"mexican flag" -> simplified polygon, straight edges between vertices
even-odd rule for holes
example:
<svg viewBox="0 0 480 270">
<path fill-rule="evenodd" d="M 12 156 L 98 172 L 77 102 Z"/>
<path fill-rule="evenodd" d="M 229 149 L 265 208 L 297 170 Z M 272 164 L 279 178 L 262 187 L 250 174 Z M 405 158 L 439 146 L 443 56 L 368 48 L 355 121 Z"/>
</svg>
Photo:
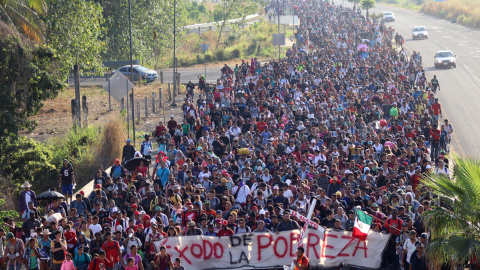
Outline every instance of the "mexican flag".
<svg viewBox="0 0 480 270">
<path fill-rule="evenodd" d="M 355 208 L 356 216 L 353 231 L 353 237 L 355 237 L 361 240 L 365 240 L 369 232 L 373 217 L 366 214 L 360 209 L 359 208 Z"/>
</svg>

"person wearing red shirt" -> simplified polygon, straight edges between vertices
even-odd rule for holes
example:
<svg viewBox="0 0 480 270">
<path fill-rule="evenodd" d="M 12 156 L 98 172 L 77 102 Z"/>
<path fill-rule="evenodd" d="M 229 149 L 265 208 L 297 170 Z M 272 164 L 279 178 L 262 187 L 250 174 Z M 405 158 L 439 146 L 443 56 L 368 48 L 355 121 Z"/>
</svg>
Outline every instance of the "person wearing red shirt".
<svg viewBox="0 0 480 270">
<path fill-rule="evenodd" d="M 421 168 L 422 167 L 418 166 L 415 171 L 415 175 L 414 173 L 411 177 L 412 190 L 415 191 L 417 187 L 420 182 L 422 176 L 421 173 Z"/>
<path fill-rule="evenodd" d="M 114 269 L 120 261 L 120 258 L 122 254 L 121 252 L 119 243 L 115 240 L 112 240 L 112 233 L 110 232 L 105 233 L 107 241 L 102 245 L 102 250 L 105 251 L 107 260 L 106 259 L 106 263 L 107 269 Z"/>
<path fill-rule="evenodd" d="M 262 133 L 268 126 L 267 122 L 266 124 L 265 121 L 262 117 L 258 123 L 257 121 L 257 127 L 260 133 Z"/>
<path fill-rule="evenodd" d="M 435 122 L 430 130 L 431 149 L 431 160 L 434 161 L 436 160 L 439 155 L 440 147 L 440 140 L 441 132 L 438 128 L 436 122 Z"/>
<path fill-rule="evenodd" d="M 105 251 L 101 250 L 98 254 L 98 257 L 92 259 L 88 267 L 88 270 L 106 270 L 106 265 L 108 262 L 108 261 L 105 257 L 106 255 Z"/>
<path fill-rule="evenodd" d="M 191 221 L 198 222 L 198 220 L 199 214 L 193 208 L 193 204 L 190 202 L 189 202 L 185 205 L 187 206 L 187 210 L 182 213 L 182 227 L 186 227 L 188 221 Z"/>
<path fill-rule="evenodd" d="M 402 228 L 403 221 L 397 217 L 398 211 L 396 208 L 394 208 L 391 213 L 391 218 L 386 220 L 388 221 L 386 223 L 386 228 L 391 235 L 396 236 L 401 232 L 401 226 Z M 392 194 L 392 198 L 394 196 L 398 196 L 396 194 Z"/>
<path fill-rule="evenodd" d="M 438 98 L 435 98 L 435 102 L 431 105 L 431 109 L 433 110 L 433 115 L 434 123 L 437 123 L 439 119 L 439 116 L 442 117 L 442 112 L 440 103 L 438 102 Z"/>
<path fill-rule="evenodd" d="M 67 246 L 69 250 L 73 249 L 77 242 L 77 237 L 75 231 L 71 230 L 71 227 L 68 223 L 65 227 L 65 231 L 64 233 L 65 239 L 67 243 Z"/>
<path fill-rule="evenodd" d="M 230 236 L 234 234 L 233 230 L 227 228 L 228 222 L 225 220 L 223 220 L 222 223 L 222 229 L 217 232 L 217 236 L 221 237 L 224 236 Z"/>
</svg>

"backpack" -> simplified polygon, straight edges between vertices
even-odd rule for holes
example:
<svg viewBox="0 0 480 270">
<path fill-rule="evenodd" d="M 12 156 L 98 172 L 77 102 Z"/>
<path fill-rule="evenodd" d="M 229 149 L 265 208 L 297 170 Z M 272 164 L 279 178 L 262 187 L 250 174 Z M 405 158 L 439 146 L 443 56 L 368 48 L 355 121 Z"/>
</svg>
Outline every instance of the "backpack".
<svg viewBox="0 0 480 270">
<path fill-rule="evenodd" d="M 71 209 L 72 207 L 78 210 L 76 211 L 79 213 L 85 213 L 89 212 L 87 210 L 86 204 L 83 200 L 80 202 L 72 201 L 71 205 Z"/>
<path fill-rule="evenodd" d="M 237 234 L 238 232 L 238 230 L 239 226 L 236 226 L 234 230 L 234 233 Z M 250 227 L 246 226 L 245 229 L 246 227 L 247 233 L 248 233 L 252 232 L 251 231 Z"/>
<path fill-rule="evenodd" d="M 97 258 L 94 258 L 91 262 L 93 261 L 93 265 L 92 270 L 95 270 L 97 263 Z"/>
</svg>

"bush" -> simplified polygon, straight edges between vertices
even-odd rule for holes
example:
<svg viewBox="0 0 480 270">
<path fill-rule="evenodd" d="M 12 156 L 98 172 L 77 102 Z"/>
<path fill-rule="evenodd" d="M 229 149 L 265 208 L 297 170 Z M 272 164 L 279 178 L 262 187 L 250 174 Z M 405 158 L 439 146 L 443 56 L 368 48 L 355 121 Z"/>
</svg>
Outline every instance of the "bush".
<svg viewBox="0 0 480 270">
<path fill-rule="evenodd" d="M 6 186 L 0 186 L 0 189 L 5 191 L 5 187 L 13 194 L 17 194 L 20 189 L 20 185 L 25 181 L 31 182 L 35 187 L 44 188 L 49 186 L 48 180 L 50 175 L 55 174 L 55 167 L 53 161 L 54 153 L 46 146 L 31 139 L 24 137 L 17 137 L 9 136 L 0 142 L 0 151 L 3 155 L 0 155 L 0 173 L 3 178 L 9 180 L 4 183 L 0 183 Z"/>
<path fill-rule="evenodd" d="M 217 60 L 218 61 L 222 61 L 227 60 L 227 55 L 224 49 L 219 49 L 215 52 L 215 56 Z"/>
<path fill-rule="evenodd" d="M 212 62 L 214 61 L 214 57 L 209 50 L 205 55 L 207 63 L 208 62 Z"/>
<path fill-rule="evenodd" d="M 232 59 L 235 59 L 242 58 L 242 50 L 239 48 L 235 48 L 231 51 L 230 55 Z"/>
</svg>

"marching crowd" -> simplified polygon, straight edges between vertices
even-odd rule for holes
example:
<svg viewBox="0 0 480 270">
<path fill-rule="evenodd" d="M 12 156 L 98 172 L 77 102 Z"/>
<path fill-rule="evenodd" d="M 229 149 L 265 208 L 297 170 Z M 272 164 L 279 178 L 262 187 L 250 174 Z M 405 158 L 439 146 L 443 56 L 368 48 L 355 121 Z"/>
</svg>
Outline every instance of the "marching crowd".
<svg viewBox="0 0 480 270">
<path fill-rule="evenodd" d="M 82 270 L 125 269 L 184 269 L 179 258 L 173 258 L 164 246 L 156 246 L 155 242 L 166 237 L 201 235 L 221 237 L 250 232 L 278 232 L 302 228 L 305 224 L 290 214 L 290 210 L 306 215 L 313 198 L 317 199 L 311 220 L 328 229 L 353 231 L 354 207 L 359 207 L 373 217 L 372 230 L 390 234 L 390 240 L 383 257 L 382 268 L 411 270 L 432 269 L 424 253 L 430 236 L 421 214 L 430 208 L 433 195 L 420 183 L 425 174 L 432 173 L 449 175 L 447 154 L 453 130 L 452 125 L 442 117 L 442 109 L 435 95 L 440 86 L 437 78 L 428 81 L 417 54 L 409 56 L 402 48 L 396 49 L 392 42 L 394 30 L 380 21 L 368 20 L 350 9 L 320 1 L 298 1 L 293 3 L 301 22 L 296 31 L 296 43 L 283 59 L 261 63 L 255 58 L 232 67 L 225 65 L 216 84 L 207 84 L 201 75 L 198 88 L 190 82 L 187 86 L 188 94 L 183 105 L 183 120 L 172 118 L 166 123 L 160 122 L 151 136 L 147 135 L 138 150 L 127 140 L 122 155 L 107 172 L 100 166 L 94 177 L 94 189 L 89 195 L 81 192 L 72 198 L 72 188 L 75 183 L 74 166 L 65 160 L 58 177 L 66 200 L 56 199 L 48 203 L 45 215 L 40 213 L 30 184 L 25 183 L 18 202 L 23 224 L 19 227 L 10 217 L 3 220 L 7 230 L 0 229 L 0 250 L 3 264 L 10 270 L 25 269 Z M 296 269 L 307 269 L 308 260 L 300 251 L 295 263 Z M 358 50 L 359 43 L 367 45 Z"/>
</svg>

